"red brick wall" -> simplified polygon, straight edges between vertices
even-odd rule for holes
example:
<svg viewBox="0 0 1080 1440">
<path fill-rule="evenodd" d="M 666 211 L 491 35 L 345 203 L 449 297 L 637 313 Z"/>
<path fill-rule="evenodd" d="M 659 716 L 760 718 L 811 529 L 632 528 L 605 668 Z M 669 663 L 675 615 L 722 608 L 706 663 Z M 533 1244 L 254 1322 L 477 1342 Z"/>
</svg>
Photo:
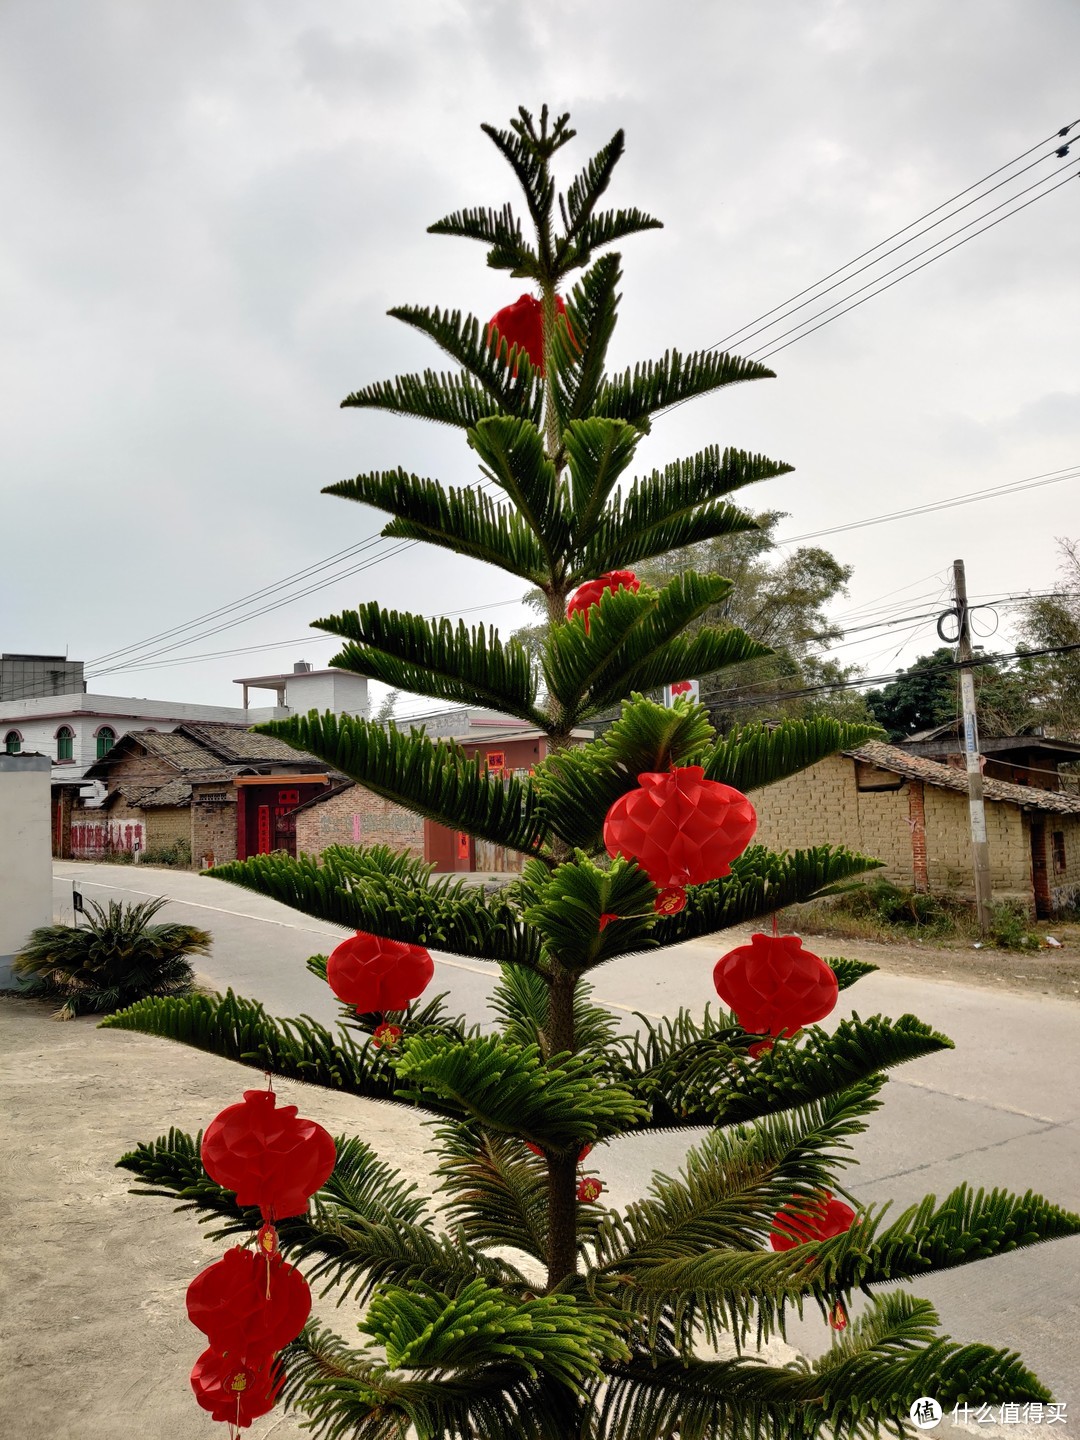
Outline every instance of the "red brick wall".
<svg viewBox="0 0 1080 1440">
<path fill-rule="evenodd" d="M 320 855 L 328 845 L 386 844 L 396 851 L 406 851 L 421 858 L 424 852 L 423 818 L 359 786 L 353 785 L 296 813 L 297 854 Z"/>
<path fill-rule="evenodd" d="M 924 795 L 923 782 L 911 780 L 909 784 L 909 809 L 908 822 L 910 826 L 913 864 L 913 889 L 917 892 L 926 894 L 929 890 Z"/>
</svg>

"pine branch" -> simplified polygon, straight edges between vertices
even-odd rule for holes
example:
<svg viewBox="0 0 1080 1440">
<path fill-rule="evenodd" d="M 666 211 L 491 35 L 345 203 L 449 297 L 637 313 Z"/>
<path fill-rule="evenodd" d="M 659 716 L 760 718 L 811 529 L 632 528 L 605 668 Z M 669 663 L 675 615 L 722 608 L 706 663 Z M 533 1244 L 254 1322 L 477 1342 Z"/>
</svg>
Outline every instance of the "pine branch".
<svg viewBox="0 0 1080 1440">
<path fill-rule="evenodd" d="M 469 1242 L 484 1250 L 496 1245 L 509 1246 L 546 1265 L 548 1245 L 548 1187 L 546 1165 L 516 1138 L 488 1133 L 470 1126 L 458 1125 L 440 1130 L 441 1158 L 439 1169 L 443 1190 L 451 1197 L 445 1211 Z"/>
<path fill-rule="evenodd" d="M 635 481 L 627 493 L 618 498 L 599 519 L 573 574 L 585 576 L 602 572 L 724 534 L 757 528 L 754 518 L 733 506 L 719 502 L 736 489 L 790 472 L 794 467 L 757 454 L 712 446 L 694 456 L 680 460 Z"/>
<path fill-rule="evenodd" d="M 815 1261 L 813 1282 L 823 1293 L 848 1292 L 971 1263 L 1026 1246 L 1080 1233 L 1080 1215 L 1061 1209 L 1030 1190 L 1020 1197 L 1004 1190 L 974 1191 L 962 1183 L 938 1206 L 935 1196 L 928 1196 L 882 1228 L 888 1205 L 876 1212 L 869 1209 L 860 1215 L 858 1226 L 828 1242 L 814 1247 Z"/>
<path fill-rule="evenodd" d="M 453 312 L 415 306 L 392 307 L 388 313 L 432 338 L 449 356 L 460 364 L 478 380 L 502 411 L 541 423 L 543 393 L 539 378 L 524 351 L 516 350 L 513 358 L 494 345 L 478 318 L 458 311 Z"/>
<path fill-rule="evenodd" d="M 385 610 L 373 601 L 352 611 L 313 622 L 314 626 L 341 637 L 348 642 L 331 663 L 350 672 L 366 675 L 408 692 L 467 703 L 483 703 L 543 728 L 550 719 L 536 704 L 536 683 L 528 651 L 515 640 L 502 643 L 493 627 L 467 627 L 462 620 L 455 625 L 446 617 L 433 622 L 417 614 Z"/>
<path fill-rule="evenodd" d="M 540 585 L 549 575 L 545 551 L 516 508 L 498 503 L 482 490 L 452 488 L 400 471 L 356 476 L 324 488 L 324 493 L 370 505 L 396 516 L 381 531 L 385 537 L 418 540 L 460 553 Z"/>
<path fill-rule="evenodd" d="M 385 847 L 329 846 L 318 859 L 302 856 L 298 861 L 280 852 L 216 867 L 211 875 L 267 896 L 324 921 L 468 957 L 534 967 L 540 964 L 540 938 L 500 896 L 487 899 L 476 887 L 447 876 L 433 881 L 429 864 L 407 855 L 398 855 Z"/>
<path fill-rule="evenodd" d="M 615 168 L 625 151 L 625 133 L 620 128 L 599 152 L 589 160 L 569 186 L 565 198 L 559 195 L 559 206 L 563 218 L 565 234 L 559 248 L 560 252 L 568 242 L 574 240 L 591 217 L 602 194 L 606 191 Z"/>
<path fill-rule="evenodd" d="M 796 1262 L 763 1250 L 779 1209 L 797 1199 L 810 1206 L 823 1189 L 835 1184 L 835 1170 L 849 1162 L 850 1138 L 866 1129 L 866 1116 L 878 1107 L 876 1083 L 841 1091 L 825 1100 L 751 1127 L 713 1134 L 688 1153 L 684 1170 L 676 1179 L 655 1175 L 649 1196 L 608 1217 L 595 1236 L 599 1273 L 620 1276 L 619 1303 L 646 1319 L 651 1335 L 670 1312 L 674 1342 L 683 1354 L 691 1353 L 698 1332 L 714 1347 L 727 1330 L 741 1343 L 755 1323 L 759 1339 L 783 1327 L 785 1307 L 814 1290 L 802 1249 Z"/>
<path fill-rule="evenodd" d="M 624 210 L 600 212 L 583 223 L 574 242 L 566 247 L 559 259 L 560 269 L 565 272 L 577 266 L 587 265 L 595 251 L 629 236 L 649 230 L 663 228 L 662 221 L 634 207 Z"/>
<path fill-rule="evenodd" d="M 829 888 L 851 877 L 879 867 L 881 863 L 840 847 L 820 846 L 781 855 L 753 845 L 731 863 L 731 872 L 726 878 L 688 889 L 686 908 L 680 913 L 660 918 L 653 936 L 661 947 L 744 924 L 827 892 Z"/>
<path fill-rule="evenodd" d="M 599 1375 L 601 1362 L 629 1357 L 612 1315 L 566 1294 L 549 1294 L 530 1299 L 516 1299 L 478 1278 L 453 1294 L 431 1291 L 419 1285 L 389 1288 L 374 1295 L 359 1329 L 385 1348 L 389 1367 L 466 1374 L 498 1364 L 519 1364 L 531 1378 L 541 1375 L 579 1392 L 584 1381 Z"/>
<path fill-rule="evenodd" d="M 805 720 L 786 720 L 773 724 L 754 723 L 734 729 L 718 743 L 702 762 L 707 777 L 745 792 L 766 786 L 809 767 L 838 751 L 852 748 L 882 734 L 875 726 L 841 722 L 827 716 L 815 716 Z"/>
<path fill-rule="evenodd" d="M 452 1116 L 477 1121 L 484 1129 L 521 1138 L 555 1153 L 577 1152 L 581 1145 L 625 1130 L 644 1117 L 644 1106 L 619 1085 L 601 1081 L 603 1065 L 587 1057 L 566 1054 L 542 1059 L 538 1046 L 520 1047 L 491 1036 L 456 1044 L 436 1035 L 407 1038 L 395 1065 L 399 1084 L 425 1097 L 425 1104 Z"/>
<path fill-rule="evenodd" d="M 380 1283 L 420 1281 L 441 1286 L 464 1286 L 479 1273 L 513 1288 L 524 1287 L 524 1279 L 512 1264 L 486 1256 L 457 1237 L 435 1234 L 425 1200 L 415 1188 L 359 1139 L 337 1137 L 338 1158 L 332 1176 L 314 1198 L 311 1212 L 277 1222 L 282 1252 L 302 1268 L 309 1281 L 340 1291 L 339 1304 L 350 1297 L 364 1303 Z M 140 1144 L 116 1163 L 137 1175 L 137 1187 L 130 1193 L 180 1200 L 175 1209 L 197 1211 L 203 1224 L 218 1226 L 208 1234 L 211 1240 L 251 1238 L 263 1221 L 257 1207 L 238 1207 L 234 1194 L 213 1182 L 203 1168 L 200 1155 L 201 1134 L 191 1137 L 174 1129 L 151 1144 Z"/>
<path fill-rule="evenodd" d="M 429 369 L 421 373 L 399 376 L 389 381 L 374 382 L 347 396 L 341 403 L 341 408 L 357 408 L 376 409 L 450 425 L 467 430 L 473 428 L 481 419 L 499 414 L 499 406 L 479 384 L 466 374 L 439 374 Z"/>
<path fill-rule="evenodd" d="M 633 427 L 621 421 L 591 418 L 569 421 L 563 433 L 563 442 L 569 466 L 574 539 L 575 545 L 590 544 L 610 493 L 633 458 L 640 435 Z M 577 568 L 583 576 L 600 573 L 600 567 L 591 567 L 583 561 Z"/>
<path fill-rule="evenodd" d="M 621 276 L 619 255 L 610 255 L 602 258 L 583 275 L 566 298 L 567 325 L 557 327 L 553 342 L 555 364 L 549 382 L 549 392 L 561 433 L 574 422 L 591 417 L 598 388 L 603 380 L 607 350 L 615 327 L 619 297 L 615 292 Z M 584 534 L 579 523 L 578 536 Z"/>
<path fill-rule="evenodd" d="M 579 973 L 625 954 L 650 947 L 655 915 L 653 905 L 656 887 L 636 864 L 618 858 L 603 869 L 580 854 L 575 859 L 558 867 L 551 875 L 538 899 L 524 912 L 524 920 L 539 932 L 551 953 L 558 956 L 560 964 Z M 619 917 L 601 928 L 601 920 L 604 915 Z"/>
<path fill-rule="evenodd" d="M 534 248 L 525 243 L 520 221 L 514 214 L 510 205 L 506 204 L 500 211 L 481 208 L 464 209 L 454 212 L 429 226 L 428 233 L 454 236 L 476 240 L 489 245 L 487 263 L 491 268 L 511 271 L 513 275 L 537 279 L 540 273 L 539 258 Z"/>
<path fill-rule="evenodd" d="M 444 825 L 527 852 L 534 850 L 542 837 L 542 820 L 531 787 L 515 778 L 497 779 L 487 777 L 479 757 L 469 760 L 460 747 L 449 742 L 433 742 L 420 732 L 405 734 L 353 716 L 313 713 L 307 716 L 293 716 L 254 727 L 318 757 L 373 792 Z"/>
<path fill-rule="evenodd" d="M 678 350 L 669 350 L 661 360 L 639 364 L 619 377 L 605 381 L 598 391 L 594 414 L 623 419 L 643 430 L 649 430 L 651 416 L 678 403 L 731 384 L 763 378 L 775 378 L 774 372 L 758 362 L 723 353 L 704 351 L 682 355 Z"/>
<path fill-rule="evenodd" d="M 569 542 L 570 524 L 559 502 L 559 486 L 555 466 L 547 454 L 542 434 L 532 422 L 509 416 L 497 416 L 480 422 L 470 431 L 469 442 L 484 464 L 487 473 L 505 492 L 541 545 L 545 558 L 545 579 L 562 564 L 562 556 Z"/>
<path fill-rule="evenodd" d="M 975 1404 L 1050 1398 L 1047 1392 L 1013 1354 L 981 1345 L 959 1345 L 932 1332 L 939 1320 L 928 1304 L 897 1295 L 881 1302 L 809 1370 L 770 1367 L 748 1357 L 724 1361 L 654 1359 L 644 1353 L 625 1365 L 605 1367 L 610 1377 L 597 1423 L 606 1440 L 666 1440 L 671 1434 L 697 1440 L 719 1433 L 734 1440 L 806 1440 L 819 1435 L 835 1440 L 858 1440 L 879 1435 L 883 1425 L 903 1435 L 912 1397 L 932 1394 L 945 1409 L 961 1401 Z M 902 1303 L 915 1310 L 921 1323 L 914 1327 L 902 1311 Z"/>
<path fill-rule="evenodd" d="M 367 1353 L 354 1351 L 332 1333 L 317 1325 L 310 1325 L 285 1353 L 288 1377 L 284 1394 L 286 1405 L 302 1408 L 319 1440 L 400 1440 L 408 1433 L 451 1440 L 473 1440 L 478 1433 L 486 1440 L 565 1440 L 580 1434 L 582 1402 L 569 1388 L 533 1378 L 521 1366 L 499 1365 L 433 1380 L 405 1378 L 374 1362 Z"/>
<path fill-rule="evenodd" d="M 778 1041 L 771 1050 L 753 1062 L 740 1053 L 748 1038 L 721 1026 L 691 1042 L 685 1050 L 665 1053 L 648 1069 L 636 1073 L 618 1072 L 621 1082 L 649 1105 L 651 1114 L 643 1129 L 704 1125 L 721 1126 L 752 1121 L 763 1116 L 814 1103 L 871 1079 L 882 1071 L 920 1056 L 952 1048 L 952 1041 L 909 1014 L 894 1021 L 876 1015 L 864 1021 L 856 1015 L 839 1023 L 832 1035 L 815 1026 L 803 1031 L 799 1040 Z M 636 1054 L 626 1058 L 640 1064 Z"/>
<path fill-rule="evenodd" d="M 370 1039 L 360 1045 L 352 1034 L 340 1028 L 335 1034 L 309 1017 L 283 1019 L 269 1015 L 261 1004 L 239 997 L 230 989 L 225 996 L 199 994 L 143 1000 L 100 1021 L 99 1028 L 115 1028 L 166 1038 L 264 1072 L 345 1093 L 367 1097 L 415 1103 L 412 1096 L 404 1097 L 387 1057 Z"/>
</svg>

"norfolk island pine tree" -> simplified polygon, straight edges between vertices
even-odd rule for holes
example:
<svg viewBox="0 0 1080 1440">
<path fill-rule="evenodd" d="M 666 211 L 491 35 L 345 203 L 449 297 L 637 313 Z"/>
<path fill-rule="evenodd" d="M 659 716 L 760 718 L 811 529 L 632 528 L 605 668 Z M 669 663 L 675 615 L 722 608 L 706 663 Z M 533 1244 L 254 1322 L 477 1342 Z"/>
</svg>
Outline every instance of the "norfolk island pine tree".
<svg viewBox="0 0 1080 1440">
<path fill-rule="evenodd" d="M 280 1223 L 283 1251 L 339 1299 L 366 1305 L 358 1341 L 314 1322 L 286 1353 L 288 1398 L 325 1437 L 600 1440 L 868 1434 L 901 1425 L 914 1398 L 932 1394 L 942 1405 L 1050 1399 L 1016 1355 L 939 1336 L 933 1308 L 896 1284 L 1080 1229 L 1080 1219 L 1035 1196 L 959 1189 L 898 1214 L 867 1206 L 845 1234 L 773 1254 L 767 1237 L 782 1206 L 810 1209 L 823 1190 L 839 1191 L 850 1139 L 868 1124 L 890 1067 L 952 1044 L 914 1016 L 843 1019 L 831 1035 L 815 1025 L 758 1057 L 732 1014 L 680 1014 L 627 1037 L 590 998 L 589 974 L 601 965 L 757 919 L 849 880 L 876 862 L 829 845 L 778 855 L 752 844 L 724 879 L 692 887 L 680 914 L 657 915 L 654 884 L 632 860 L 608 858 L 600 836 L 607 809 L 645 773 L 690 764 L 743 791 L 770 783 L 877 732 L 822 717 L 716 735 L 700 705 L 657 706 L 642 693 L 764 653 L 741 631 L 692 628 L 729 582 L 686 572 L 659 589 L 609 591 L 589 619 L 567 618 L 568 593 L 595 575 L 753 524 L 727 497 L 791 467 L 718 446 L 620 486 L 653 416 L 675 403 L 772 372 L 733 355 L 675 352 L 616 376 L 603 368 L 617 313 L 620 261 L 610 244 L 659 223 L 640 211 L 598 209 L 624 145 L 620 131 L 558 195 L 550 161 L 575 133 L 545 110 L 486 130 L 523 188 L 533 239 L 510 208 L 461 210 L 430 228 L 487 244 L 489 265 L 530 282 L 543 304 L 543 364 L 492 340 L 471 316 L 406 306 L 390 312 L 432 338 L 461 368 L 368 385 L 343 403 L 442 422 L 462 429 L 484 472 L 481 488 L 453 488 L 400 471 L 361 475 L 327 491 L 390 512 L 384 535 L 431 543 L 497 566 L 546 594 L 550 621 L 540 691 L 526 651 L 488 630 L 365 606 L 317 623 L 345 641 L 333 664 L 427 697 L 493 706 L 548 734 L 551 754 L 530 777 L 492 777 L 454 746 L 346 716 L 295 717 L 261 726 L 416 813 L 524 854 L 522 877 L 492 897 L 383 847 L 332 847 L 318 860 L 265 855 L 212 872 L 322 919 L 494 965 L 493 1026 L 481 1031 L 449 1016 L 439 1000 L 391 1016 L 405 1031 L 393 1050 L 371 1040 L 379 1016 L 345 1017 L 335 1033 L 307 1019 L 282 1021 L 236 995 L 148 999 L 103 1023 L 176 1039 L 279 1076 L 415 1107 L 436 1125 L 441 1193 L 430 1202 L 356 1137 L 339 1137 L 337 1169 L 305 1215 Z M 617 1136 L 704 1127 L 679 1176 L 655 1176 L 646 1198 L 621 1210 L 577 1199 L 580 1148 Z M 197 1140 L 174 1131 L 122 1158 L 145 1192 L 178 1198 L 225 1234 L 252 1234 L 259 1221 L 202 1171 Z M 755 1350 L 807 1302 L 827 1315 L 861 1291 L 861 1312 L 819 1360 L 786 1367 L 762 1363 Z M 600 739 L 572 748 L 571 730 L 622 700 L 621 718 Z M 832 960 L 842 990 L 873 967 Z"/>
</svg>

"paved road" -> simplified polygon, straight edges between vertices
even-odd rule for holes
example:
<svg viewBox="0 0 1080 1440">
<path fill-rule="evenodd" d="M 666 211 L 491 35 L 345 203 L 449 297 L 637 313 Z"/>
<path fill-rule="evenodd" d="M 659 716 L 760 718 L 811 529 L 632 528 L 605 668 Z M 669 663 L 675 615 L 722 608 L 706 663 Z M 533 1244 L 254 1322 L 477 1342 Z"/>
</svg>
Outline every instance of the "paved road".
<svg viewBox="0 0 1080 1440">
<path fill-rule="evenodd" d="M 859 1162 L 848 1183 L 861 1200 L 903 1207 L 932 1192 L 941 1197 L 963 1180 L 989 1188 L 1034 1189 L 1071 1208 L 1080 1209 L 1080 1006 L 1044 997 L 1030 998 L 880 973 L 868 977 L 841 998 L 865 1015 L 915 1013 L 952 1037 L 957 1050 L 923 1058 L 893 1072 L 883 1107 L 854 1148 Z M 297 914 L 270 900 L 195 874 L 57 861 L 55 891 L 58 918 L 70 919 L 72 880 L 92 899 L 171 896 L 166 915 L 211 929 L 214 953 L 199 962 L 199 973 L 216 988 L 232 987 L 282 1015 L 305 1013 L 327 1024 L 337 1021 L 337 1002 L 303 967 L 307 955 L 327 951 L 347 932 Z M 945 1327 L 958 1340 L 981 1340 L 1016 1349 L 1080 1421 L 1080 1237 L 1019 1252 L 919 1281 L 910 1288 L 937 1304 Z M 628 957 L 596 973 L 596 998 L 632 1023 L 635 1009 L 657 1016 L 714 999 L 710 970 L 723 944 L 698 941 L 658 954 Z M 678 1167 L 692 1134 L 612 1142 L 597 1164 L 615 1204 L 640 1195 L 646 1165 L 670 1171 Z M 433 992 L 446 989 L 455 1010 L 482 1021 L 494 968 L 437 954 Z M 789 1339 L 813 1354 L 829 1343 L 816 1313 L 791 1327 Z"/>
</svg>

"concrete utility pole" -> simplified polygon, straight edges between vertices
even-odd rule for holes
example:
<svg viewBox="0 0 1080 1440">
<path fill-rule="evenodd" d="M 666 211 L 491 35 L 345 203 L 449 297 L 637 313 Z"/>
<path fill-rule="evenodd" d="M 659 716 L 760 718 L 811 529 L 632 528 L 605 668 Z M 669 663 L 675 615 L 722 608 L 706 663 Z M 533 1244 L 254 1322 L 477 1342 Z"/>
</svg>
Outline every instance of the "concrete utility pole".
<svg viewBox="0 0 1080 1440">
<path fill-rule="evenodd" d="M 965 757 L 968 786 L 970 825 L 973 851 L 976 907 L 980 930 L 984 935 L 989 931 L 992 894 L 989 850 L 979 749 L 973 674 L 971 667 L 972 649 L 964 561 L 960 559 L 954 561 L 954 591 L 958 629 L 957 641 L 960 672 Z"/>
</svg>

